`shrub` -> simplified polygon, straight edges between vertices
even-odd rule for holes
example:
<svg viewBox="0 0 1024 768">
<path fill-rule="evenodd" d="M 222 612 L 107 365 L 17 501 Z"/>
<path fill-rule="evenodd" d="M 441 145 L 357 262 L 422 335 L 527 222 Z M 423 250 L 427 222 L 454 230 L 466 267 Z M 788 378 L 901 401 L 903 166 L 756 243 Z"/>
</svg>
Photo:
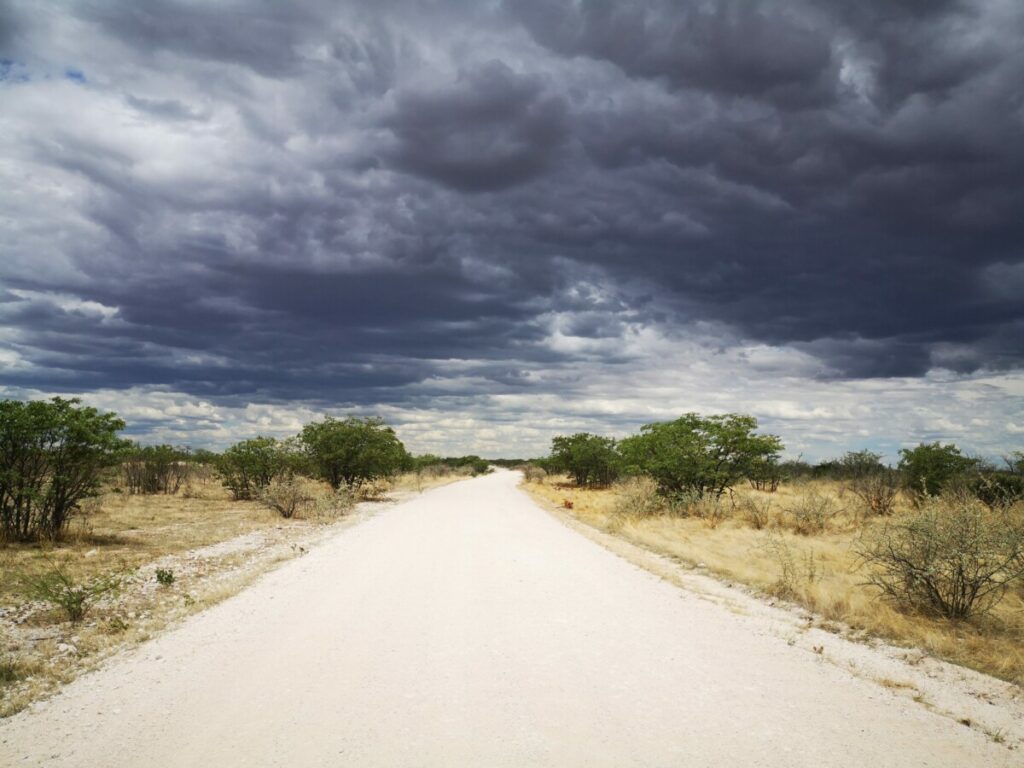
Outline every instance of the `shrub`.
<svg viewBox="0 0 1024 768">
<path fill-rule="evenodd" d="M 129 450 L 122 464 L 122 469 L 129 494 L 175 494 L 190 474 L 190 458 L 188 452 L 169 445 L 156 445 L 154 446 L 136 446 Z"/>
<path fill-rule="evenodd" d="M 976 460 L 962 455 L 959 449 L 954 444 L 944 445 L 937 442 L 930 444 L 921 444 L 912 449 L 901 449 L 899 467 L 909 490 L 920 500 L 927 496 L 936 496 L 950 488 L 978 464 Z"/>
<path fill-rule="evenodd" d="M 871 514 L 885 516 L 892 514 L 900 488 L 900 478 L 896 472 L 884 468 L 854 477 L 844 487 L 857 497 Z"/>
<path fill-rule="evenodd" d="M 768 458 L 758 458 L 751 462 L 751 467 L 748 471 L 747 477 L 752 488 L 759 491 L 773 493 L 777 491 L 782 479 L 782 470 L 776 458 L 770 457 Z"/>
<path fill-rule="evenodd" d="M 723 522 L 733 516 L 734 508 L 731 500 L 727 500 L 720 496 L 709 496 L 697 500 L 689 506 L 689 514 L 702 520 L 708 527 L 715 529 Z"/>
<path fill-rule="evenodd" d="M 619 483 L 613 513 L 619 515 L 642 518 L 652 516 L 663 512 L 665 507 L 665 501 L 658 493 L 657 485 L 652 479 L 643 476 L 629 478 Z"/>
<path fill-rule="evenodd" d="M 552 441 L 551 462 L 557 469 L 569 473 L 577 486 L 606 486 L 616 479 L 619 473 L 620 459 L 614 439 L 588 433 L 577 433 L 572 435 L 555 437 Z"/>
<path fill-rule="evenodd" d="M 542 467 L 532 464 L 527 464 L 522 467 L 522 471 L 525 479 L 528 482 L 543 484 L 548 474 Z"/>
<path fill-rule="evenodd" d="M 307 507 L 312 500 L 300 479 L 293 476 L 273 480 L 263 491 L 260 498 L 263 503 L 280 514 L 284 519 L 290 519 Z"/>
<path fill-rule="evenodd" d="M 904 520 L 895 521 L 861 541 L 857 551 L 868 571 L 868 582 L 902 608 L 921 611 L 957 620 L 990 610 L 1002 597 L 1008 585 L 1024 576 L 1024 524 L 1020 512 L 1004 508 L 993 511 L 972 496 L 960 493 L 926 500 L 919 510 Z"/>
<path fill-rule="evenodd" d="M 1016 472 L 987 469 L 979 472 L 971 477 L 967 484 L 973 494 L 990 507 L 1008 506 L 1024 500 L 1024 475 Z"/>
<path fill-rule="evenodd" d="M 16 662 L 0 658 L 0 685 L 8 684 L 16 682 L 23 678 L 22 671 Z"/>
<path fill-rule="evenodd" d="M 357 488 L 365 482 L 392 475 L 410 462 L 408 454 L 393 430 L 376 417 L 363 419 L 352 417 L 341 420 L 328 417 L 321 421 L 306 425 L 301 432 L 300 439 L 310 465 L 318 476 L 328 482 L 335 490 L 344 485 L 349 488 Z"/>
<path fill-rule="evenodd" d="M 292 459 L 287 444 L 269 437 L 257 437 L 242 441 L 230 447 L 219 458 L 217 468 L 224 486 L 230 490 L 236 500 L 255 498 L 275 479 L 290 468 Z"/>
<path fill-rule="evenodd" d="M 84 499 L 95 494 L 104 470 L 115 464 L 125 443 L 116 436 L 125 425 L 116 415 L 77 405 L 79 400 L 55 398 L 49 401 L 22 402 L 10 400 L 0 401 L 0 540 L 34 541 L 59 538 Z"/>
<path fill-rule="evenodd" d="M 47 572 L 38 576 L 24 577 L 22 583 L 25 594 L 31 599 L 39 600 L 61 609 L 69 620 L 74 623 L 81 621 L 88 612 L 92 604 L 102 596 L 117 589 L 121 582 L 120 577 L 113 575 L 93 579 L 87 582 L 80 583 L 54 563 Z"/>
<path fill-rule="evenodd" d="M 163 586 L 171 586 L 175 581 L 175 577 L 172 570 L 159 568 L 155 570 L 155 578 L 158 583 Z"/>
<path fill-rule="evenodd" d="M 761 530 L 768 527 L 771 520 L 771 511 L 772 501 L 769 499 L 757 499 L 749 496 L 742 499 L 739 504 L 739 508 L 744 518 L 753 529 L 757 530 Z"/>
<path fill-rule="evenodd" d="M 812 489 L 796 498 L 785 510 L 788 516 L 790 526 L 797 533 L 803 535 L 810 535 L 823 533 L 841 509 L 832 497 Z"/>
<path fill-rule="evenodd" d="M 702 417 L 690 412 L 675 421 L 649 424 L 642 427 L 641 434 L 626 438 L 619 446 L 627 468 L 649 475 L 657 482 L 660 492 L 666 496 L 691 495 L 701 498 L 708 496 L 719 498 L 730 487 L 747 475 L 758 462 L 774 461 L 782 448 L 781 440 L 773 435 L 756 435 L 757 422 L 754 417 L 735 414 Z"/>
</svg>

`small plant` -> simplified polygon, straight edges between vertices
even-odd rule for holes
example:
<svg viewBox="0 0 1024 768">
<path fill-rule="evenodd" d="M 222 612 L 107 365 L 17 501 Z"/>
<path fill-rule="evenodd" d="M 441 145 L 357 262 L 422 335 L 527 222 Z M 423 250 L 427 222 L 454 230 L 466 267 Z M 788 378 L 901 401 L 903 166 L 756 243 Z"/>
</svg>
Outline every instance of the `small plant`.
<svg viewBox="0 0 1024 768">
<path fill-rule="evenodd" d="M 80 583 L 57 565 L 53 563 L 47 573 L 36 576 L 22 578 L 22 582 L 25 593 L 29 598 L 47 603 L 62 610 L 69 621 L 76 623 L 82 620 L 96 600 L 118 588 L 121 582 L 120 576 L 111 575 Z"/>
<path fill-rule="evenodd" d="M 789 517 L 790 525 L 795 532 L 802 535 L 811 535 L 823 533 L 828 527 L 830 523 L 841 510 L 833 498 L 812 489 L 805 494 L 797 498 L 786 510 Z"/>
<path fill-rule="evenodd" d="M 750 526 L 756 530 L 761 530 L 767 527 L 771 520 L 771 508 L 772 504 L 771 499 L 760 500 L 752 497 L 746 497 L 740 502 L 739 507 L 743 517 L 747 521 Z"/>
<path fill-rule="evenodd" d="M 6 659 L 0 659 L 0 685 L 13 683 L 19 681 L 22 677 L 22 673 L 18 665 L 13 661 Z"/>
<path fill-rule="evenodd" d="M 707 497 L 694 502 L 690 507 L 690 514 L 701 519 L 710 529 L 715 529 L 724 521 L 731 518 L 735 509 L 731 500 L 726 500 L 720 497 Z"/>
<path fill-rule="evenodd" d="M 920 510 L 908 518 L 888 525 L 862 541 L 857 551 L 868 570 L 868 582 L 901 607 L 935 614 L 953 620 L 960 620 L 989 610 L 1000 601 L 1008 586 L 1024 578 L 1024 520 L 1011 509 L 990 510 L 980 501 L 966 494 L 947 494 L 923 502 Z"/>
<path fill-rule="evenodd" d="M 795 596 L 798 573 L 797 561 L 791 548 L 782 535 L 769 533 L 763 545 L 765 552 L 775 561 L 779 568 L 779 576 L 772 590 L 777 596 L 787 599 Z"/>
<path fill-rule="evenodd" d="M 159 568 L 155 572 L 156 581 L 163 586 L 170 586 L 174 584 L 175 580 L 175 576 L 172 570 Z"/>
<path fill-rule="evenodd" d="M 109 634 L 119 634 L 125 632 L 129 627 L 129 623 L 122 618 L 117 616 L 114 616 L 107 620 L 105 627 Z"/>
</svg>

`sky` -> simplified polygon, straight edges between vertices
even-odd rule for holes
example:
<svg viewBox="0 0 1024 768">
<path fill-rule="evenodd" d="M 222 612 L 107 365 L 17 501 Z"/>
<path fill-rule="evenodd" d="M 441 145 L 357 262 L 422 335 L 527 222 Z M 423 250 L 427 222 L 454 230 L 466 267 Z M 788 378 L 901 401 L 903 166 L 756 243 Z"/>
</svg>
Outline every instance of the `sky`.
<svg viewBox="0 0 1024 768">
<path fill-rule="evenodd" d="M 584 430 L 618 436 L 689 411 L 750 413 L 786 443 L 786 456 L 817 460 L 855 449 L 873 449 L 893 460 L 900 448 L 937 439 L 992 458 L 1024 446 L 1024 6 L 1019 0 L 619 0 L 237 2 L 233 0 L 7 0 L 0 13 L 0 397 L 74 396 L 123 415 L 135 439 L 219 448 L 257 434 L 285 436 L 325 414 L 382 415 L 412 451 L 495 456 L 544 455 L 553 435 Z"/>
</svg>

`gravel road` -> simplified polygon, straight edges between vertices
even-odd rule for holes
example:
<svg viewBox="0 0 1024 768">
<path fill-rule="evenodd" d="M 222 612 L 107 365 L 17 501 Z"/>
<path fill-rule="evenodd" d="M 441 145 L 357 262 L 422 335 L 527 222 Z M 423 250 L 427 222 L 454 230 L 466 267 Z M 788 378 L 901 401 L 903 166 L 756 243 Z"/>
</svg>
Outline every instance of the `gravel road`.
<svg viewBox="0 0 1024 768">
<path fill-rule="evenodd" d="M 563 525 L 517 489 L 518 474 L 499 472 L 425 493 L 342 532 L 304 557 L 284 565 L 247 590 L 66 687 L 61 694 L 0 724 L 0 766 L 166 768 L 202 766 L 516 766 L 651 766 L 872 766 L 1021 766 L 1020 755 L 959 724 L 793 646 L 723 607 L 658 579 Z"/>
</svg>

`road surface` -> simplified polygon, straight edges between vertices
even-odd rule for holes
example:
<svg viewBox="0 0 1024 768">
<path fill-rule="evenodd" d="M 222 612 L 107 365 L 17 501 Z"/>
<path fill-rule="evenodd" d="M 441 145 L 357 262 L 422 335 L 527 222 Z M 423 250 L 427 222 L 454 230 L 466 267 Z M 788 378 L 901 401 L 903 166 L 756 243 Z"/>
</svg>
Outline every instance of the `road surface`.
<svg viewBox="0 0 1024 768">
<path fill-rule="evenodd" d="M 657 579 L 561 524 L 516 488 L 518 474 L 501 472 L 424 493 L 334 537 L 306 556 L 284 565 L 251 588 L 74 683 L 44 705 L 0 723 L 0 766 L 148 768 L 255 766 L 471 766 L 492 767 L 844 766 L 1010 766 L 1020 757 L 964 726 L 848 673 L 751 625 L 727 609 Z"/>
</svg>

